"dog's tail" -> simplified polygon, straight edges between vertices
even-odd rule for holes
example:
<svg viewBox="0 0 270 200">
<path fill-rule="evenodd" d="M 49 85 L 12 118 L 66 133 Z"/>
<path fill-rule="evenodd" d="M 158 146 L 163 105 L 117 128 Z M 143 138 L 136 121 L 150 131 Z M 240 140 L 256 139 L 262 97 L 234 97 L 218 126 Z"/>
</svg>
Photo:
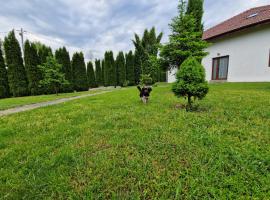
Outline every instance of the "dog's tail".
<svg viewBox="0 0 270 200">
<path fill-rule="evenodd" d="M 141 87 L 139 86 L 137 86 L 138 89 L 141 93 Z"/>
</svg>

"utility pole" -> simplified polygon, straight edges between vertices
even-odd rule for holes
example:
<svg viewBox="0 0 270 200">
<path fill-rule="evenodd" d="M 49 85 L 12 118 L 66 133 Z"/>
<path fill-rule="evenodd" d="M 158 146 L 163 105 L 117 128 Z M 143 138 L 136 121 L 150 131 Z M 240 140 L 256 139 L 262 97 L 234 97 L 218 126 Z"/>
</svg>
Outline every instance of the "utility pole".
<svg viewBox="0 0 270 200">
<path fill-rule="evenodd" d="M 27 32 L 22 29 L 24 28 L 19 29 L 21 30 L 16 30 L 18 31 L 21 38 L 21 43 L 22 47 L 23 57 L 24 59 L 24 33 L 25 33 Z"/>
</svg>

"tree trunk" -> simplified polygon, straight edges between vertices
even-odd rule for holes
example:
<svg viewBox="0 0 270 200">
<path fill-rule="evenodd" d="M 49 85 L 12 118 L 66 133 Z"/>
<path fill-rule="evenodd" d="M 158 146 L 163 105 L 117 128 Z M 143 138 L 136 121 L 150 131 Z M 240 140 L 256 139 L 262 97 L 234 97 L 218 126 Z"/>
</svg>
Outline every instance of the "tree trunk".
<svg viewBox="0 0 270 200">
<path fill-rule="evenodd" d="M 192 107 L 192 98 L 189 94 L 188 97 L 188 102 L 187 109 L 185 110 L 190 111 Z"/>
<path fill-rule="evenodd" d="M 55 92 L 58 97 L 58 88 L 57 87 L 53 88 L 55 89 Z"/>
</svg>

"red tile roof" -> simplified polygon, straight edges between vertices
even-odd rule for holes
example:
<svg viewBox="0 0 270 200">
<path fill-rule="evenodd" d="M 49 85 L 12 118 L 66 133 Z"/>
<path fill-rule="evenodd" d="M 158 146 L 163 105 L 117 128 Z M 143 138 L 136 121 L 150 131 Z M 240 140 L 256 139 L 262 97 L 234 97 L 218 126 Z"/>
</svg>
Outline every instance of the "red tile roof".
<svg viewBox="0 0 270 200">
<path fill-rule="evenodd" d="M 228 33 L 234 32 L 242 29 L 256 25 L 261 24 L 268 22 L 270 22 L 270 5 L 266 5 L 268 6 L 265 6 L 253 8 L 244 12 L 225 21 L 205 31 L 203 35 L 203 39 L 206 40 L 212 39 L 225 34 Z"/>
</svg>

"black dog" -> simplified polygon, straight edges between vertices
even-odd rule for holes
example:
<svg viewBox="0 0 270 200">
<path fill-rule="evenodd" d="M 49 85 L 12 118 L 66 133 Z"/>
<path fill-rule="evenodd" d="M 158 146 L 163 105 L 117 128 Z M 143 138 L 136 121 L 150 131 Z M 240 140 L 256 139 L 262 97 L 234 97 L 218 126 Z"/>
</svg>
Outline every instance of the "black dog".
<svg viewBox="0 0 270 200">
<path fill-rule="evenodd" d="M 139 95 L 142 101 L 142 102 L 146 104 L 148 102 L 150 95 L 150 94 L 152 90 L 152 89 L 151 87 L 147 87 L 143 86 L 142 88 L 139 86 L 137 86 L 138 90 L 140 91 L 140 95 Z"/>
</svg>

